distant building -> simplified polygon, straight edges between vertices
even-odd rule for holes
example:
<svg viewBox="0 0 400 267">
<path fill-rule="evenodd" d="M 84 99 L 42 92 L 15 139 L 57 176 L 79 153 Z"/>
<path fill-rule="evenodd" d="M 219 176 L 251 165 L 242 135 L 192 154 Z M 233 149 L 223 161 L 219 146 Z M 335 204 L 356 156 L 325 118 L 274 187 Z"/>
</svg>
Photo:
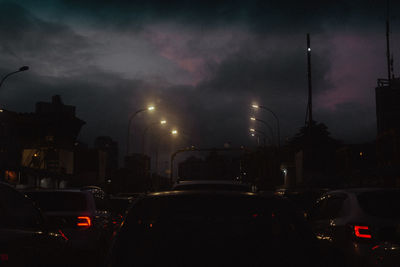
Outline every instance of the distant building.
<svg viewBox="0 0 400 267">
<path fill-rule="evenodd" d="M 178 179 L 185 180 L 202 180 L 207 179 L 207 166 L 204 160 L 203 159 L 192 156 L 181 162 L 178 165 Z"/>
<path fill-rule="evenodd" d="M 100 136 L 95 139 L 94 147 L 99 150 L 104 152 L 106 155 L 106 165 L 105 174 L 107 178 L 111 177 L 114 172 L 118 169 L 118 143 L 112 140 L 112 138 L 108 136 Z"/>
<path fill-rule="evenodd" d="M 375 90 L 376 94 L 377 135 L 376 148 L 379 173 L 386 182 L 385 183 L 389 185 L 396 185 L 400 186 L 400 78 L 394 78 L 390 80 L 380 79 L 378 81 L 378 86 Z"/>
<path fill-rule="evenodd" d="M 77 144 L 74 149 L 74 174 L 72 184 L 73 186 L 96 185 L 100 186 L 104 186 L 106 181 L 107 165 L 107 154 L 105 151 L 95 148 L 89 148 L 86 146 L 81 144 Z"/>
<path fill-rule="evenodd" d="M 376 104 L 377 126 L 377 132 L 378 136 L 386 133 L 389 131 L 396 131 L 398 134 L 400 131 L 400 79 L 397 78 L 390 81 L 381 79 L 378 80 L 378 86 L 375 90 L 376 94 Z"/>
<path fill-rule="evenodd" d="M 125 161 L 124 165 L 126 169 L 130 170 L 133 177 L 139 178 L 146 177 L 150 175 L 150 157 L 139 153 L 133 153 L 130 155 L 125 157 Z"/>
<path fill-rule="evenodd" d="M 363 144 L 349 144 L 343 145 L 336 150 L 335 165 L 336 163 L 336 170 L 338 177 L 338 186 L 365 186 L 374 185 L 378 182 L 377 178 L 376 143 L 365 143 Z"/>
<path fill-rule="evenodd" d="M 35 113 L 20 113 L 4 110 L 0 110 L 0 166 L 1 170 L 0 179 L 16 184 L 24 184 L 28 186 L 34 186 L 57 187 L 61 181 L 65 179 L 74 172 L 74 156 L 73 152 L 76 139 L 81 129 L 85 122 L 75 116 L 75 107 L 63 104 L 59 95 L 52 98 L 52 102 L 37 102 Z"/>
</svg>

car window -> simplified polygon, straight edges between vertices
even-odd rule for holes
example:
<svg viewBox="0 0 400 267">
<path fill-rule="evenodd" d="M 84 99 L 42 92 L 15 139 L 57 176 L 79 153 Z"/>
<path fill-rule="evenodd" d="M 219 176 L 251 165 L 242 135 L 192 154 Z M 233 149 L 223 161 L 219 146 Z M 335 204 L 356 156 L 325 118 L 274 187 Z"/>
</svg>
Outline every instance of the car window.
<svg viewBox="0 0 400 267">
<path fill-rule="evenodd" d="M 326 213 L 327 198 L 325 197 L 318 200 L 311 209 L 308 215 L 308 218 L 311 220 L 322 220 L 327 218 Z"/>
<path fill-rule="evenodd" d="M 400 218 L 400 213 L 396 211 L 395 207 L 400 206 L 400 191 L 382 191 L 368 192 L 362 193 L 357 196 L 358 201 L 362 210 L 369 215 L 381 218 L 398 219 Z"/>
<path fill-rule="evenodd" d="M 88 206 L 87 201 L 86 194 L 81 192 L 76 192 L 48 191 L 44 191 L 40 192 L 25 192 L 31 199 L 35 201 L 38 206 L 44 211 L 83 211 L 87 210 Z"/>
<path fill-rule="evenodd" d="M 325 206 L 326 211 L 324 214 L 326 219 L 332 219 L 341 217 L 345 215 L 344 210 L 344 202 L 346 198 L 345 196 L 339 195 L 335 195 L 330 197 L 327 199 L 326 208 Z"/>
</svg>

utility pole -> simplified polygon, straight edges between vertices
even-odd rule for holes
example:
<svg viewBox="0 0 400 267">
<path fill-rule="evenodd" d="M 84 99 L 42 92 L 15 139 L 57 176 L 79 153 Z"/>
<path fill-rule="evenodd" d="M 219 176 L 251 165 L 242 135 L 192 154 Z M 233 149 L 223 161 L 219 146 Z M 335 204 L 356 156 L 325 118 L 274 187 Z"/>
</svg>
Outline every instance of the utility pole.
<svg viewBox="0 0 400 267">
<path fill-rule="evenodd" d="M 308 123 L 308 127 L 311 128 L 312 126 L 313 117 L 312 116 L 312 85 L 311 66 L 311 51 L 310 38 L 310 34 L 307 34 L 307 51 L 308 71 L 308 102 L 307 109 Z"/>
</svg>

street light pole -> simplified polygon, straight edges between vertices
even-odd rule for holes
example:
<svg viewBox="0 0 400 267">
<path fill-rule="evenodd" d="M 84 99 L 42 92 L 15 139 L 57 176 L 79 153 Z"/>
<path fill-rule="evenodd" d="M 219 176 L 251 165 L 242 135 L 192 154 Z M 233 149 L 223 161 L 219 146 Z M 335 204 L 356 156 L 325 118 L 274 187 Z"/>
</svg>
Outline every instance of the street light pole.
<svg viewBox="0 0 400 267">
<path fill-rule="evenodd" d="M 255 121 L 257 121 L 263 123 L 269 130 L 271 134 L 271 139 L 274 140 L 274 136 L 272 127 L 265 121 L 254 117 L 250 117 L 250 120 Z"/>
<path fill-rule="evenodd" d="M 252 107 L 258 109 L 256 108 L 261 108 L 268 111 L 275 117 L 277 124 L 278 143 L 278 151 L 280 148 L 280 126 L 279 119 L 275 113 L 270 109 L 264 106 L 258 105 L 253 104 Z"/>
<path fill-rule="evenodd" d="M 10 76 L 17 73 L 29 70 L 29 67 L 28 66 L 24 66 L 20 68 L 16 71 L 11 72 L 4 76 L 0 82 L 0 89 L 2 85 L 5 80 Z"/>
<path fill-rule="evenodd" d="M 266 135 L 263 131 L 257 130 L 253 128 L 251 128 L 250 131 L 252 133 L 257 133 L 262 135 L 263 137 L 264 148 L 265 146 L 266 148 Z"/>
<path fill-rule="evenodd" d="M 144 109 L 140 109 L 138 110 L 129 117 L 128 127 L 127 140 L 126 154 L 127 156 L 129 155 L 130 143 L 130 139 L 131 135 L 130 131 L 131 127 L 131 123 L 133 119 L 137 114 L 147 110 L 150 111 L 155 109 L 154 106 L 149 106 L 148 108 Z"/>
<path fill-rule="evenodd" d="M 147 131 L 153 126 L 158 124 L 163 125 L 167 123 L 166 120 L 162 120 L 158 122 L 154 122 L 147 126 L 144 130 L 142 136 L 142 154 L 145 154 L 145 139 Z"/>
</svg>

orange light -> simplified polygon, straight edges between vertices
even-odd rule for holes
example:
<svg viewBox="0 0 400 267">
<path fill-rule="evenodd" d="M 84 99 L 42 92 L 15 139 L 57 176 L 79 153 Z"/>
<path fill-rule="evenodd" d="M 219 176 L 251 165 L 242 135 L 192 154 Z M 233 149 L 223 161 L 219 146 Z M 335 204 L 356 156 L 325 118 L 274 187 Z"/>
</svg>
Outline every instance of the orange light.
<svg viewBox="0 0 400 267">
<path fill-rule="evenodd" d="M 368 226 L 356 226 L 358 225 L 354 226 L 354 231 L 356 236 L 362 238 L 369 238 L 369 239 L 373 237 L 369 234 L 367 234 L 363 233 L 365 234 L 360 233 L 360 230 L 369 230 Z"/>
<path fill-rule="evenodd" d="M 77 226 L 82 227 L 90 227 L 91 225 L 91 221 L 90 217 L 86 216 L 81 216 L 79 217 L 78 218 L 79 222 L 78 220 Z"/>
</svg>

